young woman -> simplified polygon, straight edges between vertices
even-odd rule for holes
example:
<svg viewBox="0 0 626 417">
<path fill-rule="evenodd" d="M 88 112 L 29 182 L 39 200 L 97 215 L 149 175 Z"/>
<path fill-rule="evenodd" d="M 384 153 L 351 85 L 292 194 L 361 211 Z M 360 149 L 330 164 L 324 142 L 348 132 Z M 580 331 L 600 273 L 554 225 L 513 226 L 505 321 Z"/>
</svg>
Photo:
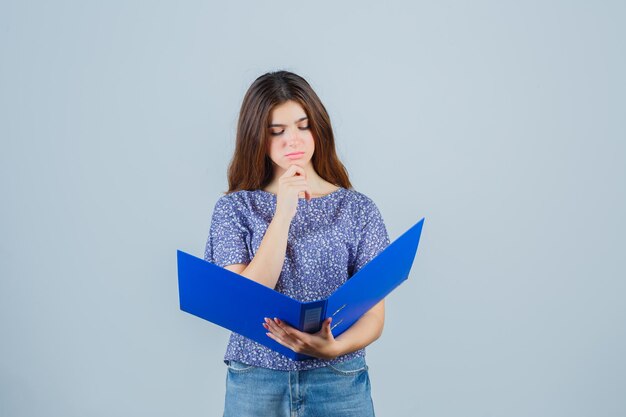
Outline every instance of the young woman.
<svg viewBox="0 0 626 417">
<path fill-rule="evenodd" d="M 334 137 L 328 113 L 313 89 L 302 77 L 288 71 L 278 71 L 265 74 L 256 79 L 245 95 L 239 115 L 234 155 L 228 170 L 229 189 L 215 204 L 204 259 L 303 302 L 313 301 L 328 297 L 390 243 L 385 224 L 377 207 L 369 197 L 352 189 L 346 170 L 336 155 Z M 267 330 L 266 336 L 295 351 L 309 355 L 312 359 L 296 361 L 236 333 L 231 334 L 224 358 L 227 368 L 224 416 L 244 417 L 249 416 L 374 416 L 365 347 L 380 337 L 384 323 L 384 299 L 337 338 L 333 337 L 331 319 L 326 319 L 320 331 L 313 334 L 301 332 L 277 318 L 270 317 L 258 324 Z"/>
</svg>

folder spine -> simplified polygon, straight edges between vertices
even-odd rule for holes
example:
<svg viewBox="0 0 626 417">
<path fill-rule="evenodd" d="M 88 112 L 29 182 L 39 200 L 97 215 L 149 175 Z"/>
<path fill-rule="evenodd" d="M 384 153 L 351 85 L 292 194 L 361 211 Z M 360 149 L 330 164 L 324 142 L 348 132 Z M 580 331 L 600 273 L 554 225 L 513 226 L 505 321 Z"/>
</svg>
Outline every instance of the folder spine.
<svg viewBox="0 0 626 417">
<path fill-rule="evenodd" d="M 327 300 L 322 300 L 318 301 L 305 303 L 301 304 L 301 310 L 299 328 L 302 331 L 309 333 L 314 333 L 320 330 L 322 322 L 326 314 Z"/>
</svg>

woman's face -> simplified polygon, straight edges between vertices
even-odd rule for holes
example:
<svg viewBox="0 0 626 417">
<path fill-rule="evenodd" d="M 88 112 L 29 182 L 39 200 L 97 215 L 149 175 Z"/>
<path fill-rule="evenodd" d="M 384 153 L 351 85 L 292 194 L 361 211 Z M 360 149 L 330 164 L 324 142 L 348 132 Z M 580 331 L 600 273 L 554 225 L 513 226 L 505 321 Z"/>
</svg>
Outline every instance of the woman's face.
<svg viewBox="0 0 626 417">
<path fill-rule="evenodd" d="M 314 152 L 314 139 L 309 126 L 309 121 L 306 113 L 302 107 L 295 101 L 288 101 L 274 107 L 270 114 L 268 153 L 271 160 L 277 165 L 284 170 L 288 169 L 290 165 L 296 164 L 304 168 L 311 163 L 311 159 Z"/>
</svg>

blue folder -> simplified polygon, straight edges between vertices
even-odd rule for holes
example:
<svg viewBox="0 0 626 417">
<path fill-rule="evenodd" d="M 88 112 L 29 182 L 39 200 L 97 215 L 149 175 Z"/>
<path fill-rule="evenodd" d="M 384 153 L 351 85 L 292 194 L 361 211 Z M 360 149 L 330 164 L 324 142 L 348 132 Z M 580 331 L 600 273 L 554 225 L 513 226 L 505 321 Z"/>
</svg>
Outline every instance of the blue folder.
<svg viewBox="0 0 626 417">
<path fill-rule="evenodd" d="M 311 333 L 319 331 L 324 320 L 332 315 L 332 333 L 335 338 L 345 331 L 365 313 L 408 278 L 417 250 L 424 220 L 423 218 L 394 241 L 353 275 L 327 299 L 310 302 L 301 302 L 247 278 L 212 263 L 179 250 L 177 254 L 180 309 L 251 339 L 297 361 L 311 359 L 308 355 L 297 353 L 268 337 L 262 325 L 265 317 L 277 317 L 299 330 Z"/>
</svg>

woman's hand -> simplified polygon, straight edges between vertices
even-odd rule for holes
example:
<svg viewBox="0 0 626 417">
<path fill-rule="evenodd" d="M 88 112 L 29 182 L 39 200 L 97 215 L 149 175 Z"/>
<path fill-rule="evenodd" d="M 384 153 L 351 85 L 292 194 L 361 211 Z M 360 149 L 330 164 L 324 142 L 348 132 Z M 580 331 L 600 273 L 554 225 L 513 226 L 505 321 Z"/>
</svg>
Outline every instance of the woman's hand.
<svg viewBox="0 0 626 417">
<path fill-rule="evenodd" d="M 341 343 L 334 338 L 330 329 L 332 318 L 330 317 L 323 322 L 321 330 L 316 333 L 312 334 L 300 331 L 280 320 L 276 318 L 272 320 L 265 318 L 264 328 L 270 332 L 267 335 L 282 345 L 287 347 L 295 352 L 304 354 L 322 359 L 332 359 L 340 355 L 340 347 Z"/>
<path fill-rule="evenodd" d="M 311 192 L 306 177 L 306 173 L 304 169 L 296 164 L 292 164 L 278 180 L 277 205 L 276 214 L 284 216 L 290 220 L 295 216 L 298 204 L 299 194 L 303 191 L 307 200 L 311 200 Z"/>
</svg>

